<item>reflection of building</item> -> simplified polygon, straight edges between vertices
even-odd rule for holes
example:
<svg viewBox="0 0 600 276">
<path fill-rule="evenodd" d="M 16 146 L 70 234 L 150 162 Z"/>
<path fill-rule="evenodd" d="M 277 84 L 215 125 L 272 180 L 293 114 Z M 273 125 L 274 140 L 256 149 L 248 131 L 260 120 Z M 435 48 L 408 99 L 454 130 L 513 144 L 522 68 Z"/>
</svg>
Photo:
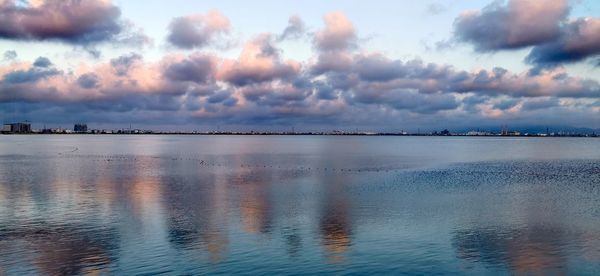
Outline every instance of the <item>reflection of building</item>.
<svg viewBox="0 0 600 276">
<path fill-rule="evenodd" d="M 22 134 L 32 133 L 31 132 L 31 124 L 27 123 L 14 123 L 10 124 L 7 124 L 3 125 L 2 129 L 2 133 Z"/>
</svg>

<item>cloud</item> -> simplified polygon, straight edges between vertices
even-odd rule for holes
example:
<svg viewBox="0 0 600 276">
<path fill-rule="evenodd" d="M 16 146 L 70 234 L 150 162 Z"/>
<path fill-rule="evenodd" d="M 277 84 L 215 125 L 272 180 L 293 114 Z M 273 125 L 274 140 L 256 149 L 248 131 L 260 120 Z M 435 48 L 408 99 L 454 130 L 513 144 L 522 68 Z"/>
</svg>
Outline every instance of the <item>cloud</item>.
<svg viewBox="0 0 600 276">
<path fill-rule="evenodd" d="M 78 83 L 80 87 L 87 89 L 91 89 L 99 86 L 100 81 L 97 75 L 93 73 L 87 73 L 82 75 L 77 79 L 77 83 Z"/>
<path fill-rule="evenodd" d="M 540 98 L 538 99 L 530 99 L 525 102 L 522 107 L 522 110 L 526 111 L 530 111 L 544 109 L 548 109 L 550 108 L 559 106 L 560 102 L 557 98 Z"/>
<path fill-rule="evenodd" d="M 272 81 L 277 79 L 284 80 L 293 78 L 300 70 L 300 64 L 290 60 L 285 61 L 281 58 L 279 49 L 275 47 L 272 34 L 261 34 L 245 44 L 241 54 L 237 60 L 225 60 L 220 71 L 220 79 L 235 85 L 240 86 L 256 83 Z"/>
<path fill-rule="evenodd" d="M 315 75 L 319 75 L 331 72 L 346 72 L 351 69 L 353 60 L 352 59 L 352 55 L 348 52 L 325 52 L 319 54 L 317 62 L 314 66 L 311 67 L 311 72 Z"/>
<path fill-rule="evenodd" d="M 569 10 L 567 0 L 509 0 L 507 4 L 503 1 L 496 1 L 479 11 L 467 11 L 460 15 L 454 22 L 454 36 L 459 41 L 473 44 L 478 52 L 491 52 L 500 50 L 517 49 L 549 42 L 559 38 L 561 31 L 561 24 L 567 17 Z"/>
<path fill-rule="evenodd" d="M 55 40 L 72 44 L 87 45 L 99 42 L 114 41 L 133 42 L 123 38 L 132 37 L 137 37 L 139 43 L 139 38 L 146 37 L 142 34 L 131 32 L 130 25 L 121 19 L 121 11 L 108 0 L 45 0 L 25 2 L 10 0 L 5 0 L 0 3 L 0 37 L 5 39 L 30 41 L 35 40 Z"/>
<path fill-rule="evenodd" d="M 141 55 L 134 53 L 129 53 L 131 54 L 121 56 L 110 60 L 110 63 L 113 68 L 114 72 L 119 76 L 124 76 L 128 74 L 131 67 L 135 65 L 136 63 L 140 63 L 141 62 L 143 58 Z"/>
<path fill-rule="evenodd" d="M 7 50 L 9 51 L 5 51 L 3 55 L 3 61 L 11 61 L 15 60 L 18 56 L 17 52 L 13 50 Z"/>
<path fill-rule="evenodd" d="M 600 55 L 600 19 L 594 18 L 581 18 L 565 25 L 560 35 L 556 40 L 534 47 L 525 60 L 530 64 L 547 65 L 556 65 L 562 63 L 569 63 L 581 61 L 594 56 Z"/>
<path fill-rule="evenodd" d="M 506 110 L 510 109 L 514 107 L 518 104 L 520 103 L 519 99 L 511 98 L 510 99 L 506 99 L 496 103 L 493 107 L 496 109 Z"/>
<path fill-rule="evenodd" d="M 255 103 L 259 106 L 265 106 L 277 108 L 303 107 L 306 103 L 304 102 L 308 97 L 312 95 L 312 90 L 304 87 L 299 87 L 291 83 L 264 83 L 262 84 L 243 87 L 238 90 L 241 95 L 243 95 L 246 100 Z"/>
<path fill-rule="evenodd" d="M 552 1 L 548 0 L 510 0 L 505 6 L 503 2 L 495 2 L 480 11 L 466 11 L 456 19 L 454 25 L 454 37 L 457 41 L 472 44 L 478 52 L 492 52 L 532 47 L 524 62 L 535 66 L 531 72 L 537 75 L 543 68 L 553 67 L 566 63 L 580 62 L 600 55 L 600 19 L 590 17 L 573 19 L 568 18 L 570 10 L 569 3 L 565 0 Z"/>
<path fill-rule="evenodd" d="M 306 30 L 306 28 L 305 24 L 302 19 L 298 16 L 293 16 L 289 18 L 287 27 L 284 30 L 277 38 L 278 41 L 282 41 L 288 39 L 297 39 L 301 37 L 305 34 Z"/>
<path fill-rule="evenodd" d="M 172 20 L 169 26 L 169 33 L 167 40 L 173 45 L 179 48 L 186 49 L 200 48 L 208 46 L 210 43 L 214 42 L 215 37 L 230 32 L 230 20 L 218 11 L 211 11 L 206 14 L 199 14 L 182 17 L 178 17 Z"/>
<path fill-rule="evenodd" d="M 48 58 L 44 57 L 39 57 L 34 61 L 33 66 L 42 68 L 46 68 L 52 66 L 52 63 Z"/>
<path fill-rule="evenodd" d="M 440 93 L 432 94 L 421 94 L 415 91 L 408 89 L 400 89 L 396 90 L 379 91 L 373 90 L 362 90 L 356 91 L 350 99 L 351 103 L 373 104 L 380 105 L 387 105 L 394 109 L 403 110 L 409 110 L 413 112 L 426 114 L 439 112 L 439 111 L 456 109 L 459 105 L 459 101 L 452 95 Z"/>
<path fill-rule="evenodd" d="M 360 48 L 353 25 L 340 11 L 325 16 L 325 27 L 313 34 L 314 55 L 306 60 L 288 59 L 277 44 L 279 35 L 267 33 L 258 34 L 244 44 L 238 56 L 234 57 L 198 52 L 168 54 L 157 60 L 145 60 L 140 54 L 132 53 L 115 57 L 105 62 L 101 60 L 62 68 L 43 57 L 27 62 L 21 60 L 0 65 L 0 112 L 11 102 L 20 105 L 30 120 L 39 121 L 73 118 L 65 113 L 98 121 L 119 123 L 119 119 L 150 124 L 204 124 L 278 126 L 309 124 L 331 126 L 363 126 L 376 128 L 417 126 L 426 127 L 490 124 L 497 125 L 505 121 L 533 122 L 546 117 L 546 122 L 574 122 L 600 127 L 595 119 L 599 115 L 600 83 L 596 80 L 571 75 L 561 67 L 551 67 L 532 75 L 529 71 L 515 72 L 499 67 L 486 69 L 462 70 L 448 64 L 426 62 L 419 59 L 396 59 L 384 54 Z M 576 40 L 583 46 L 590 45 L 586 40 Z M 573 42 L 564 48 L 574 49 Z"/>
<path fill-rule="evenodd" d="M 428 5 L 425 12 L 428 14 L 433 15 L 437 15 L 446 12 L 448 9 L 449 8 L 444 5 L 439 3 L 432 3 Z"/>
<path fill-rule="evenodd" d="M 48 70 L 36 68 L 32 68 L 24 72 L 21 70 L 12 72 L 4 75 L 3 84 L 14 84 L 27 83 L 38 82 L 36 81 L 61 73 L 55 69 L 50 69 Z"/>
<path fill-rule="evenodd" d="M 212 103 L 220 103 L 224 101 L 230 97 L 231 95 L 232 94 L 228 91 L 220 91 L 210 96 L 207 100 L 207 102 Z"/>
<path fill-rule="evenodd" d="M 29 69 L 9 70 L 9 72 L 4 75 L 2 81 L 2 85 L 10 85 L 28 83 L 34 83 L 38 81 L 61 73 L 60 71 L 52 67 L 50 60 L 44 57 L 38 57 Z"/>
<path fill-rule="evenodd" d="M 313 85 L 316 92 L 316 96 L 318 100 L 334 100 L 338 99 L 338 94 L 334 88 L 332 86 L 325 82 L 321 81 L 315 81 Z"/>
<path fill-rule="evenodd" d="M 164 74 L 167 79 L 174 81 L 185 82 L 206 83 L 214 80 L 216 68 L 216 58 L 206 55 L 198 54 L 194 54 L 180 61 L 169 64 L 165 69 Z"/>
<path fill-rule="evenodd" d="M 356 49 L 357 43 L 357 35 L 352 22 L 348 19 L 344 13 L 337 11 L 325 15 L 324 18 L 325 27 L 314 35 L 313 42 L 314 46 L 318 53 L 317 62 L 311 67 L 310 71 L 316 76 L 328 73 L 336 73 L 347 72 L 352 66 L 352 56 L 351 52 Z"/>
<path fill-rule="evenodd" d="M 395 79 L 401 77 L 409 72 L 405 72 L 404 67 L 401 61 L 397 60 L 391 61 L 386 57 L 379 54 L 367 56 L 359 56 L 355 63 L 356 70 L 361 78 L 368 81 L 385 81 Z"/>
<path fill-rule="evenodd" d="M 324 16 L 325 28 L 315 34 L 314 43 L 318 50 L 323 51 L 336 51 L 349 49 L 355 46 L 357 42 L 357 37 L 355 29 L 352 22 L 348 19 L 344 13 L 338 11 L 329 13 Z"/>
</svg>

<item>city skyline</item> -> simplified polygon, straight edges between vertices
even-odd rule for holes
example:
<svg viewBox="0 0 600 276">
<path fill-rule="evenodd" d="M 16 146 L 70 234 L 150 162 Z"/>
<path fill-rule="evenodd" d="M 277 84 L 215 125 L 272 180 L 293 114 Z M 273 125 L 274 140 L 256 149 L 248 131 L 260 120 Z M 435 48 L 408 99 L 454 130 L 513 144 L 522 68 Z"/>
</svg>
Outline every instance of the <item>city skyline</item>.
<svg viewBox="0 0 600 276">
<path fill-rule="evenodd" d="M 29 121 L 56 126 L 84 122 L 106 128 L 117 128 L 132 124 L 144 129 L 188 130 L 224 128 L 232 130 L 287 130 L 293 126 L 300 130 L 345 129 L 359 128 L 379 131 L 459 129 L 506 125 L 519 127 L 536 126 L 563 126 L 600 129 L 600 4 L 593 1 L 540 1 L 526 0 L 492 1 L 425 1 L 421 3 L 376 1 L 367 7 L 354 1 L 332 1 L 310 5 L 310 9 L 271 1 L 255 3 L 202 3 L 187 1 L 169 5 L 159 1 L 144 2 L 99 0 L 81 1 L 36 0 L 26 1 L 0 0 L 0 120 L 7 122 Z"/>
</svg>

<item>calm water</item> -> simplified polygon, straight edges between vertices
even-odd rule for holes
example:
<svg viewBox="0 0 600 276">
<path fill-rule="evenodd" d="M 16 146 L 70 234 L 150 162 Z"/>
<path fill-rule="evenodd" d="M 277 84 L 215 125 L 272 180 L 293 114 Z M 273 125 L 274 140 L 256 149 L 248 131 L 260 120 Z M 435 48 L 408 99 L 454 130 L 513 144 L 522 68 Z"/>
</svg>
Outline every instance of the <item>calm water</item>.
<svg viewBox="0 0 600 276">
<path fill-rule="evenodd" d="M 0 136 L 0 275 L 49 274 L 262 274 L 367 273 L 452 274 L 600 274 L 600 139 L 407 137 L 299 137 L 99 136 Z"/>
</svg>

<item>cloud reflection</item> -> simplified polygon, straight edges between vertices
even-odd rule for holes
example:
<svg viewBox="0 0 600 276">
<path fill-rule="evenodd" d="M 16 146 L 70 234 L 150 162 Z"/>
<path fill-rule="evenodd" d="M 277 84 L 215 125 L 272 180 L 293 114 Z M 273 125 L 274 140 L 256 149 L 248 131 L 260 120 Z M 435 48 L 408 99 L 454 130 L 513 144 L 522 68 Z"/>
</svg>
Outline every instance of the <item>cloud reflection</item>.
<svg viewBox="0 0 600 276">
<path fill-rule="evenodd" d="M 269 193 L 270 182 L 266 180 L 266 176 L 262 170 L 257 172 L 244 172 L 238 177 L 240 193 L 240 212 L 241 220 L 244 230 L 250 233 L 259 234 L 259 233 L 266 234 L 271 232 L 272 228 L 272 205 L 270 201 L 270 191 Z"/>
<path fill-rule="evenodd" d="M 458 231 L 454 233 L 452 243 L 460 259 L 483 264 L 494 267 L 507 267 L 513 274 L 530 274 L 543 275 L 548 273 L 561 275 L 567 273 L 567 246 L 578 240 L 577 236 L 557 226 L 540 226 L 510 229 L 494 228 L 482 228 Z"/>
<path fill-rule="evenodd" d="M 178 176 L 164 177 L 162 183 L 164 190 L 163 196 L 166 204 L 168 235 L 169 241 L 176 247 L 184 250 L 205 249 L 212 263 L 219 262 L 225 258 L 229 241 L 226 234 L 227 224 L 226 208 L 223 201 L 223 191 L 221 186 L 225 184 L 221 179 L 214 174 L 200 174 L 198 169 L 187 168 L 188 164 L 179 169 L 197 172 L 193 176 L 194 182 L 187 179 L 179 179 Z"/>
<path fill-rule="evenodd" d="M 345 261 L 344 254 L 348 251 L 352 244 L 352 223 L 350 215 L 350 204 L 347 193 L 345 183 L 347 180 L 339 174 L 332 174 L 327 177 L 327 183 L 324 183 L 324 193 L 323 204 L 321 211 L 319 225 L 322 244 L 329 256 L 328 257 L 332 263 L 340 263 Z"/>
</svg>

